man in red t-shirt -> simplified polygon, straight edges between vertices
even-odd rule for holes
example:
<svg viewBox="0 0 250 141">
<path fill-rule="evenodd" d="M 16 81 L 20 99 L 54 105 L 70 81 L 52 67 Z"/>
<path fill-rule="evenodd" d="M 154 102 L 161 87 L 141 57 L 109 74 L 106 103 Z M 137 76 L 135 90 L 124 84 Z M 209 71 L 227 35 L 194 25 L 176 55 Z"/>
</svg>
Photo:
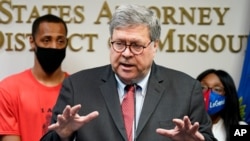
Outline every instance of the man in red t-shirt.
<svg viewBox="0 0 250 141">
<path fill-rule="evenodd" d="M 0 141 L 38 141 L 41 137 L 41 136 L 47 132 L 47 128 L 50 123 L 52 111 L 52 109 L 58 96 L 64 78 L 69 75 L 61 69 L 61 64 L 65 57 L 67 44 L 67 27 L 65 22 L 60 18 L 50 14 L 49 14 L 36 18 L 32 26 L 32 34 L 29 40 L 31 47 L 34 52 L 34 66 L 19 73 L 7 77 L 0 82 Z"/>
</svg>

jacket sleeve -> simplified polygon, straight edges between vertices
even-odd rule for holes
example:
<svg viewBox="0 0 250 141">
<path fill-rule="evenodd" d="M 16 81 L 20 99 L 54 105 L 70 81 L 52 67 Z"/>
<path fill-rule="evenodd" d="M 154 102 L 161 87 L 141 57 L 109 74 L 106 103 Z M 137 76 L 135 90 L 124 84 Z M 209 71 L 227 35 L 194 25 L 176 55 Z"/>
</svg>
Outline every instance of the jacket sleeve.
<svg viewBox="0 0 250 141">
<path fill-rule="evenodd" d="M 46 133 L 40 140 L 41 141 L 60 141 L 60 138 L 55 131 L 50 131 Z"/>
<path fill-rule="evenodd" d="M 217 141 L 216 137 L 215 139 L 214 137 L 211 128 L 212 130 L 212 122 L 210 118 L 205 109 L 205 104 L 204 104 L 202 92 L 200 84 L 198 81 L 195 81 L 194 86 L 193 93 L 192 91 L 191 106 L 191 113 L 190 117 L 191 121 L 193 118 L 193 122 L 197 121 L 201 121 L 200 122 L 199 132 L 204 136 L 205 140 L 206 141 Z"/>
<path fill-rule="evenodd" d="M 72 95 L 72 85 L 70 79 L 66 78 L 63 83 L 61 90 L 56 103 L 53 109 L 52 117 L 51 121 L 51 125 L 52 124 L 57 122 L 57 115 L 62 113 L 62 112 L 66 106 L 67 105 L 73 105 Z M 50 131 L 43 135 L 43 137 L 39 140 L 42 141 L 59 141 L 61 140 L 58 134 L 54 131 Z M 70 141 L 74 141 L 74 139 L 76 135 L 76 133 L 75 132 L 72 136 Z"/>
<path fill-rule="evenodd" d="M 54 131 L 50 131 L 46 133 L 40 140 L 41 141 L 60 141 L 61 140 L 57 133 Z M 70 141 L 75 141 L 76 134 L 75 133 L 71 136 Z"/>
</svg>

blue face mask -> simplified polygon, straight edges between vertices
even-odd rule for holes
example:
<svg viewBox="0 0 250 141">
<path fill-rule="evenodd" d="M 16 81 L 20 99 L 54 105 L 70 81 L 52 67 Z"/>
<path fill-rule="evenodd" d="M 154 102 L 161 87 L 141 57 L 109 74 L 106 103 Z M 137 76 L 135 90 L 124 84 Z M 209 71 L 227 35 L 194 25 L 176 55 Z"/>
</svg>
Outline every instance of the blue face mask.
<svg viewBox="0 0 250 141">
<path fill-rule="evenodd" d="M 218 94 L 217 93 L 210 90 L 204 93 L 204 98 L 207 111 L 209 115 L 213 115 L 219 112 L 224 109 L 225 103 L 225 96 Z"/>
</svg>

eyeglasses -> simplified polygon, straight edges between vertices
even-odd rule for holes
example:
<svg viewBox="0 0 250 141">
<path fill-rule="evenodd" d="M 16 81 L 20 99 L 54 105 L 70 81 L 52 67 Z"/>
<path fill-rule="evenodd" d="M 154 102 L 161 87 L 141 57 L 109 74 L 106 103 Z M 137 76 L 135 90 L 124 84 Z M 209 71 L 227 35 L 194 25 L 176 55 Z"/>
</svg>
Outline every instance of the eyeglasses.
<svg viewBox="0 0 250 141">
<path fill-rule="evenodd" d="M 205 92 L 209 90 L 210 90 L 219 94 L 223 94 L 224 92 L 224 88 L 222 87 L 216 86 L 211 88 L 207 86 L 202 86 L 202 91 Z"/>
<path fill-rule="evenodd" d="M 129 49 L 133 54 L 138 55 L 142 53 L 144 49 L 145 48 L 149 46 L 152 42 L 151 40 L 146 46 L 142 45 L 139 45 L 135 43 L 133 43 L 129 45 L 128 45 L 124 42 L 120 41 L 112 41 L 110 42 L 113 48 L 116 52 L 121 53 L 125 51 L 127 47 L 129 47 Z"/>
</svg>

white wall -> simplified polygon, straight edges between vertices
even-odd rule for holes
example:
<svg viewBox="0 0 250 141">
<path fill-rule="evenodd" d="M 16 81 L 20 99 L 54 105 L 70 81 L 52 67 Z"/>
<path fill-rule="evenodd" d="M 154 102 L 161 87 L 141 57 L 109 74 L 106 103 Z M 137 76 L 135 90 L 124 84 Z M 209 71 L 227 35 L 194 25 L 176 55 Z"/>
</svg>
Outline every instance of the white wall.
<svg viewBox="0 0 250 141">
<path fill-rule="evenodd" d="M 165 50 L 169 48 L 168 43 L 165 44 L 163 51 L 159 50 L 155 59 L 156 63 L 179 70 L 183 71 L 195 77 L 202 71 L 208 68 L 224 69 L 230 73 L 238 86 L 240 78 L 245 49 L 246 49 L 246 37 L 249 33 L 250 29 L 250 0 L 242 0 L 238 1 L 234 0 L 220 0 L 214 1 L 204 0 L 200 1 L 194 0 L 170 0 L 166 1 L 162 0 L 115 0 L 117 1 L 107 0 L 106 3 L 112 14 L 116 6 L 122 3 L 133 3 L 142 4 L 148 7 L 153 7 L 160 11 L 160 19 L 162 23 L 162 31 L 161 42 L 165 40 L 167 34 L 171 29 L 175 30 L 173 37 L 173 49 L 178 50 L 182 43 L 184 48 L 184 52 L 166 52 Z M 94 24 L 101 12 L 104 16 L 106 11 L 101 11 L 105 1 L 97 0 L 72 0 L 68 1 L 48 0 L 39 1 L 31 0 L 8 0 L 10 2 L 0 1 L 0 80 L 9 75 L 23 70 L 32 67 L 33 63 L 33 53 L 29 51 L 28 37 L 18 36 L 20 33 L 25 35 L 31 32 L 31 23 L 28 23 L 32 12 L 35 13 L 35 6 L 40 16 L 48 12 L 41 7 L 50 6 L 54 6 L 52 13 L 59 16 L 60 11 L 60 7 L 64 7 L 63 12 L 70 14 L 63 16 L 64 20 L 69 21 L 70 18 L 81 19 L 74 11 L 75 7 L 79 7 L 78 11 L 84 16 L 84 21 L 77 23 L 72 22 L 68 23 L 69 32 L 69 36 L 76 34 L 96 34 L 99 38 L 93 38 L 92 46 L 95 52 L 88 52 L 90 45 L 89 38 L 80 39 L 76 37 L 72 38 L 72 45 L 74 48 L 83 47 L 80 51 L 74 52 L 68 48 L 66 57 L 63 63 L 63 69 L 67 70 L 70 74 L 83 69 L 103 65 L 109 63 L 109 50 L 107 42 L 109 37 L 108 24 L 109 18 L 103 17 L 99 19 L 100 24 Z M 180 9 L 185 9 L 189 12 L 194 8 L 194 23 L 191 23 L 187 18 L 183 18 L 185 24 L 181 25 L 170 22 L 169 24 L 164 23 L 164 18 L 169 18 L 164 15 L 164 10 L 168 7 L 174 9 L 175 13 L 173 17 L 177 22 L 180 22 L 181 16 Z M 203 47 L 198 38 L 205 35 L 208 37 L 209 50 L 205 52 L 199 52 L 198 48 L 199 44 Z M 186 46 L 192 47 L 186 39 L 188 35 L 196 37 L 194 41 L 197 47 L 194 51 L 188 52 Z M 232 47 L 237 50 L 242 42 L 242 49 L 238 52 L 234 53 L 228 50 L 230 45 L 228 38 L 229 35 L 233 36 Z M 218 8 L 222 14 L 226 8 L 230 9 L 220 19 L 214 10 Z M 211 49 L 212 43 L 218 49 L 222 46 L 226 47 L 220 52 L 216 52 Z M 178 34 L 182 34 L 185 36 L 183 43 L 179 40 Z M 200 18 L 207 23 L 212 22 L 206 25 L 199 25 Z M 18 48 L 24 47 L 20 52 L 14 49 L 15 45 Z M 200 9 L 203 9 L 206 16 L 201 16 Z M 225 39 L 225 45 L 222 45 L 221 38 Z M 245 36 L 241 42 L 238 36 Z M 13 49 L 12 51 L 6 51 L 7 47 Z M 22 40 L 17 41 L 16 37 Z M 35 19 L 31 17 L 31 22 Z M 217 24 L 222 22 L 222 26 Z M 24 43 L 23 47 L 20 42 Z M 11 15 L 11 20 L 9 15 Z"/>
</svg>

